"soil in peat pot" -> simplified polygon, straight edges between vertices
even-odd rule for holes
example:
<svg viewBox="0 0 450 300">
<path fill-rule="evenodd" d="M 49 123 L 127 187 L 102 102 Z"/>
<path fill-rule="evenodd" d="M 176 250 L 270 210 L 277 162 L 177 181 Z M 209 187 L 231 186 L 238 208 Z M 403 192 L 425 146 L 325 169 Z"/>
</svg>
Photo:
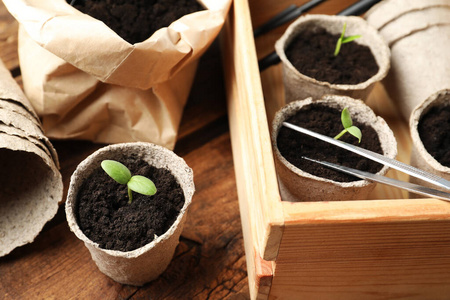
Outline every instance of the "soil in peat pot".
<svg viewBox="0 0 450 300">
<path fill-rule="evenodd" d="M 443 166 L 450 167 L 450 105 L 437 105 L 432 108 L 420 118 L 418 125 L 418 130 L 420 138 L 427 151 L 431 155 Z"/>
<path fill-rule="evenodd" d="M 293 39 L 285 51 L 288 59 L 299 72 L 316 80 L 333 84 L 358 84 L 364 82 L 373 76 L 378 72 L 379 67 L 369 47 L 359 44 L 355 41 L 348 43 L 342 45 L 338 55 L 334 56 L 335 47 L 340 35 L 334 35 L 329 33 L 323 28 L 316 29 L 303 32 Z"/>
<path fill-rule="evenodd" d="M 176 179 L 168 170 L 151 166 L 138 157 L 130 156 L 129 158 L 119 161 L 129 168 L 132 174 L 146 176 L 154 182 L 157 189 L 156 195 L 147 196 L 133 192 L 133 200 L 130 205 L 128 201 L 127 186 L 118 183 L 107 175 L 100 165 L 82 185 L 77 196 L 77 205 L 75 212 L 78 224 L 85 235 L 93 241 L 99 244 L 100 248 L 123 251 L 130 251 L 143 246 L 153 241 L 155 233 L 158 237 L 166 232 L 175 221 L 185 201 L 183 191 Z"/>
<path fill-rule="evenodd" d="M 93 17 L 103 22 L 125 40 L 132 44 L 144 41 L 160 28 L 169 26 L 173 22 L 187 14 L 205 9 L 195 0 L 76 0 L 73 6 L 80 11 Z M 70 4 L 73 0 L 66 0 Z"/>
<path fill-rule="evenodd" d="M 347 182 L 356 181 L 361 179 L 322 166 L 316 163 L 308 161 L 302 158 L 303 156 L 318 160 L 325 161 L 365 171 L 372 173 L 376 173 L 382 169 L 382 165 L 351 152 L 333 145 L 282 126 L 280 130 L 277 139 L 277 146 L 282 156 L 298 168 L 313 175 L 339 182 Z M 334 137 L 343 130 L 343 128 L 340 117 L 342 113 L 337 109 L 322 105 L 314 104 L 304 107 L 293 116 L 286 120 L 288 122 L 328 136 Z M 348 133 L 344 134 L 339 140 L 382 154 L 382 150 L 377 133 L 372 127 L 365 125 L 353 120 L 353 124 L 362 130 L 362 138 L 361 143 L 358 143 L 358 139 Z"/>
</svg>

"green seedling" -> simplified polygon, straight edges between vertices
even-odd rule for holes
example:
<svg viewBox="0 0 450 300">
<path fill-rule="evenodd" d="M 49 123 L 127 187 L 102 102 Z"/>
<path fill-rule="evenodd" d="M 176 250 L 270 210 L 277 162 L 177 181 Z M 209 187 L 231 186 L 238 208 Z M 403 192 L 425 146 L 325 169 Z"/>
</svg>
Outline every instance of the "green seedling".
<svg viewBox="0 0 450 300">
<path fill-rule="evenodd" d="M 140 175 L 136 175 L 132 176 L 130 170 L 126 166 L 119 162 L 112 160 L 102 160 L 101 165 L 102 169 L 113 179 L 117 182 L 121 184 L 126 184 L 128 188 L 128 193 L 129 199 L 128 203 L 132 203 L 132 191 L 136 192 L 141 194 L 150 196 L 155 194 L 157 190 L 153 182 L 149 179 L 145 177 Z"/>
<path fill-rule="evenodd" d="M 362 134 L 361 130 L 357 127 L 353 125 L 351 117 L 349 112 L 347 108 L 344 108 L 344 109 L 341 114 L 341 121 L 344 128 L 339 134 L 334 137 L 336 140 L 343 136 L 346 132 L 347 132 L 359 139 L 359 143 L 361 142 Z"/>
<path fill-rule="evenodd" d="M 344 23 L 343 28 L 341 35 L 336 44 L 335 53 L 334 51 L 334 56 L 336 56 L 339 54 L 340 50 L 342 44 L 351 42 L 352 41 L 356 39 L 361 37 L 361 35 L 355 35 L 347 37 L 344 37 L 346 29 L 346 23 Z"/>
</svg>

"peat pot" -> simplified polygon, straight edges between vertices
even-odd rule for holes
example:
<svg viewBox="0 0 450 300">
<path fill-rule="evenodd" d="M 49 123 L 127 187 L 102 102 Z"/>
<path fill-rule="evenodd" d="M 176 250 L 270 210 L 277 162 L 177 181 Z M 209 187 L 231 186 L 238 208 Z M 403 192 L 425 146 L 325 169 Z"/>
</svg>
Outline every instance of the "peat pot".
<svg viewBox="0 0 450 300">
<path fill-rule="evenodd" d="M 169 265 L 179 241 L 188 208 L 195 190 L 192 169 L 187 166 L 184 160 L 166 148 L 149 143 L 137 142 L 111 145 L 98 150 L 88 157 L 78 165 L 71 178 L 66 204 L 66 215 L 69 226 L 76 236 L 85 243 L 100 271 L 119 283 L 139 286 L 157 278 Z M 99 243 L 93 241 L 81 230 L 76 212 L 79 206 L 77 194 L 78 196 L 85 180 L 99 168 L 102 161 L 106 159 L 119 161 L 125 160 L 131 156 L 140 159 L 157 168 L 169 170 L 181 187 L 184 198 L 184 203 L 170 228 L 164 233 L 155 237 L 151 242 L 131 251 L 108 250 L 100 247 Z M 159 185 L 155 182 L 157 189 Z"/>
</svg>

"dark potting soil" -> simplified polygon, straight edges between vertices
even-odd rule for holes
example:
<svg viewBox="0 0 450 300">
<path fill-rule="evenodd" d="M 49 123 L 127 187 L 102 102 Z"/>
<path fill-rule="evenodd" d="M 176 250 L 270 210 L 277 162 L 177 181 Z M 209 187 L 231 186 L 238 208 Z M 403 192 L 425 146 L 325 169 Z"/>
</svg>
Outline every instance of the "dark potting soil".
<svg viewBox="0 0 450 300">
<path fill-rule="evenodd" d="M 332 84 L 356 84 L 364 82 L 373 76 L 378 72 L 379 68 L 369 47 L 359 44 L 355 41 L 343 44 L 338 55 L 334 56 L 335 47 L 340 35 L 332 35 L 322 28 L 317 29 L 303 32 L 293 39 L 286 49 L 286 55 L 288 59 L 299 72 L 315 79 L 319 81 L 328 82 Z"/>
<path fill-rule="evenodd" d="M 372 173 L 376 173 L 382 169 L 382 165 L 346 150 L 333 145 L 308 136 L 283 126 L 280 130 L 277 139 L 277 145 L 279 150 L 283 157 L 298 168 L 313 175 L 339 182 L 346 182 L 355 181 L 360 179 L 350 175 L 324 167 L 316 163 L 308 161 L 301 157 L 304 156 L 321 161 L 325 161 L 365 171 Z M 340 118 L 341 112 L 334 108 L 317 104 L 311 104 L 298 112 L 286 121 L 328 136 L 333 137 L 342 131 L 343 127 Z M 344 134 L 339 140 L 382 154 L 381 146 L 377 134 L 373 128 L 365 125 L 353 120 L 353 125 L 357 126 L 362 132 L 362 138 L 361 143 L 358 143 L 358 139 L 348 133 Z"/>
<path fill-rule="evenodd" d="M 157 188 L 156 194 L 152 196 L 147 196 L 133 192 L 133 203 L 128 204 L 127 187 L 116 182 L 106 174 L 100 166 L 93 173 L 82 185 L 77 196 L 76 218 L 80 228 L 89 239 L 98 243 L 101 248 L 122 251 L 130 251 L 143 246 L 153 241 L 155 235 L 160 236 L 167 231 L 176 219 L 185 201 L 183 191 L 174 176 L 168 170 L 155 168 L 137 157 L 131 157 L 120 162 L 129 168 L 132 174 L 145 176 L 151 179 Z"/>
<path fill-rule="evenodd" d="M 109 27 L 125 40 L 132 44 L 143 41 L 150 37 L 154 32 L 163 27 L 166 27 L 176 20 L 187 14 L 205 9 L 195 0 L 77 0 L 73 6 L 82 12 L 102 21 Z M 69 4 L 71 0 L 66 0 Z"/>
<path fill-rule="evenodd" d="M 427 151 L 431 155 L 443 166 L 450 167 L 450 105 L 442 106 L 437 105 L 431 108 L 428 112 L 423 115 L 419 121 L 418 128 L 419 136 Z"/>
</svg>

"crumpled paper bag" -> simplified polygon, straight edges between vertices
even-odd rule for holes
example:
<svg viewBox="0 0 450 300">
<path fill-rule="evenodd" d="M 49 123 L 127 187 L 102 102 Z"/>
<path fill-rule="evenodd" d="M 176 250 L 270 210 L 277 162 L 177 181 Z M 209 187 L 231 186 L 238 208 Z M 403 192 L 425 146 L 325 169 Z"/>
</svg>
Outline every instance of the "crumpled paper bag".
<svg viewBox="0 0 450 300">
<path fill-rule="evenodd" d="M 207 10 L 186 15 L 165 28 L 161 28 L 145 41 L 134 44 L 126 42 L 102 22 L 80 12 L 62 0 L 43 1 L 39 0 L 3 0 L 10 13 L 20 22 L 19 37 L 19 56 L 25 92 L 42 120 L 44 131 L 48 137 L 60 139 L 85 139 L 103 143 L 142 141 L 153 142 L 170 148 L 174 146 L 179 124 L 195 73 L 198 59 L 213 41 L 223 25 L 232 0 L 200 0 Z"/>
</svg>

